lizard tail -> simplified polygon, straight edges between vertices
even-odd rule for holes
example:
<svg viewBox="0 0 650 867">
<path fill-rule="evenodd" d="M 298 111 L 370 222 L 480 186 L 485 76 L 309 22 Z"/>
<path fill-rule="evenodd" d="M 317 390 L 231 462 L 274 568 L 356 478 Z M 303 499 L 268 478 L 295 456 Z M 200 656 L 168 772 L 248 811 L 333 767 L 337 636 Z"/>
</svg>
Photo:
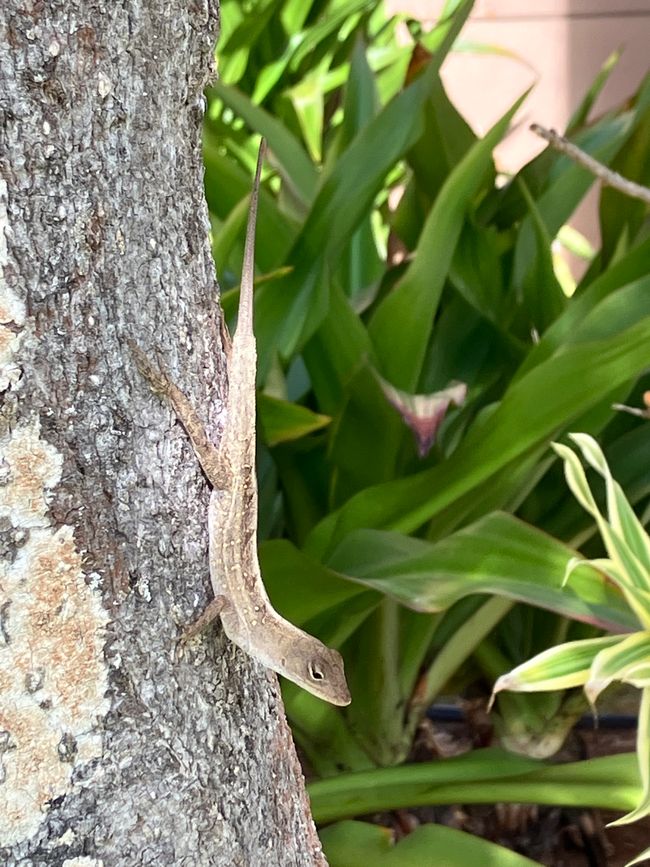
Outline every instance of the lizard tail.
<svg viewBox="0 0 650 867">
<path fill-rule="evenodd" d="M 263 138 L 260 143 L 255 179 L 250 202 L 246 234 L 244 258 L 242 273 L 237 325 L 237 332 L 241 332 L 243 336 L 253 334 L 253 295 L 254 273 L 254 257 L 255 237 L 261 170 L 266 152 L 266 142 Z"/>
</svg>

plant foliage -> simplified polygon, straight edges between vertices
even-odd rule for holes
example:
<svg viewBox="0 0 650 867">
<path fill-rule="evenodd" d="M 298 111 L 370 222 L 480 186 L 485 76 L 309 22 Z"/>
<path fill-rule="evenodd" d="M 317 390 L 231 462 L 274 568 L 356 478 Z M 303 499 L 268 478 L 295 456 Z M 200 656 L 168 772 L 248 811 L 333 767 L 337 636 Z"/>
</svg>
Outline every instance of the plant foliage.
<svg viewBox="0 0 650 867">
<path fill-rule="evenodd" d="M 272 602 L 283 614 L 342 650 L 351 682 L 353 705 L 341 712 L 287 685 L 284 697 L 293 728 L 316 774 L 324 778 L 347 772 L 376 772 L 405 760 L 425 709 L 449 684 L 475 682 L 488 693 L 494 679 L 557 642 L 585 641 L 605 655 L 607 680 L 617 648 L 641 652 L 601 633 L 636 629 L 644 599 L 631 606 L 630 589 L 604 577 L 594 521 L 605 493 L 596 490 L 587 516 L 564 491 L 549 443 L 578 428 L 602 443 L 607 462 L 637 507 L 650 495 L 650 426 L 611 410 L 613 400 L 638 404 L 646 386 L 650 335 L 650 245 L 644 212 L 610 190 L 601 195 L 602 248 L 578 243 L 566 223 L 595 181 L 586 171 L 548 148 L 511 178 L 500 178 L 491 154 L 507 133 L 526 93 L 517 100 L 482 138 L 475 135 L 448 98 L 438 73 L 471 10 L 471 0 L 449 0 L 437 25 L 408 46 L 395 39 L 400 18 L 387 18 L 380 3 L 329 0 L 223 0 L 218 82 L 209 89 L 204 139 L 206 188 L 224 308 L 230 318 L 235 314 L 247 202 L 259 135 L 267 137 L 270 157 L 259 208 L 255 326 L 259 352 L 260 560 Z M 583 150 L 642 183 L 650 163 L 650 80 L 622 106 L 591 121 L 590 111 L 616 59 L 611 58 L 575 113 L 567 133 Z M 499 694 L 496 720 L 503 745 L 528 755 L 552 755 L 584 706 L 576 673 L 546 695 Z M 591 258 L 577 285 L 557 261 L 557 244 L 564 241 Z M 566 588 L 561 580 L 570 562 L 574 571 Z"/>
</svg>

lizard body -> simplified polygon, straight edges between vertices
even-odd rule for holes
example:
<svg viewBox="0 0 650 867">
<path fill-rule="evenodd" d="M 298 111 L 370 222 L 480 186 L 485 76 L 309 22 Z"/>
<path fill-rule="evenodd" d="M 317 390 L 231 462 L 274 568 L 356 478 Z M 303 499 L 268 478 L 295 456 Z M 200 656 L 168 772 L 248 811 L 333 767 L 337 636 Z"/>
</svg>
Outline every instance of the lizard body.
<svg viewBox="0 0 650 867">
<path fill-rule="evenodd" d="M 165 374 L 155 368 L 139 348 L 131 346 L 137 365 L 153 390 L 168 400 L 189 435 L 196 454 L 212 486 L 208 512 L 210 576 L 215 598 L 186 633 L 187 638 L 200 631 L 215 617 L 220 616 L 224 630 L 232 641 L 258 661 L 322 699 L 341 707 L 350 703 L 341 655 L 281 617 L 272 607 L 262 581 L 257 554 L 257 529 L 258 495 L 255 468 L 255 407 L 256 345 L 253 328 L 254 241 L 260 178 L 265 146 L 261 144 L 248 218 L 237 327 L 231 343 L 224 331 L 228 362 L 228 394 L 226 404 L 226 421 L 218 449 L 212 444 L 197 413 L 187 398 Z"/>
</svg>

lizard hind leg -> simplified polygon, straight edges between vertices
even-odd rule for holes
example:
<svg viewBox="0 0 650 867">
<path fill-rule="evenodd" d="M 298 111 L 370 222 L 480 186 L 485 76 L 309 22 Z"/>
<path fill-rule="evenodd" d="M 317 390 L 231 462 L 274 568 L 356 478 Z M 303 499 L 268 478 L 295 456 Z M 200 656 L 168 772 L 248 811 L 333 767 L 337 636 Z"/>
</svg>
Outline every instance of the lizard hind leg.
<svg viewBox="0 0 650 867">
<path fill-rule="evenodd" d="M 184 629 L 179 639 L 176 643 L 173 655 L 174 661 L 179 663 L 183 656 L 183 648 L 186 643 L 204 630 L 213 620 L 217 618 L 228 604 L 226 596 L 218 595 L 208 604 L 200 616 L 192 623 Z"/>
<path fill-rule="evenodd" d="M 222 595 L 217 595 L 206 607 L 199 617 L 187 627 L 183 631 L 180 641 L 184 643 L 188 641 L 200 633 L 221 614 L 224 609 L 228 604 L 227 598 Z"/>
</svg>

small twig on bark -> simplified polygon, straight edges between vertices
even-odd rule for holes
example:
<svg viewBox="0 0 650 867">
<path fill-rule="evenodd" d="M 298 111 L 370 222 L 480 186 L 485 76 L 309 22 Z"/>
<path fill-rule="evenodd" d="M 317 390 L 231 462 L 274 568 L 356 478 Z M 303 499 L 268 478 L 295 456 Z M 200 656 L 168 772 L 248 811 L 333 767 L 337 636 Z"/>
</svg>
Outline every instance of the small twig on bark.
<svg viewBox="0 0 650 867">
<path fill-rule="evenodd" d="M 530 129 L 539 136 L 546 140 L 555 149 L 564 154 L 597 177 L 606 185 L 615 189 L 630 197 L 636 198 L 650 205 L 650 188 L 641 185 L 627 179 L 618 173 L 611 170 L 552 129 L 547 129 L 537 124 L 532 124 Z"/>
</svg>

